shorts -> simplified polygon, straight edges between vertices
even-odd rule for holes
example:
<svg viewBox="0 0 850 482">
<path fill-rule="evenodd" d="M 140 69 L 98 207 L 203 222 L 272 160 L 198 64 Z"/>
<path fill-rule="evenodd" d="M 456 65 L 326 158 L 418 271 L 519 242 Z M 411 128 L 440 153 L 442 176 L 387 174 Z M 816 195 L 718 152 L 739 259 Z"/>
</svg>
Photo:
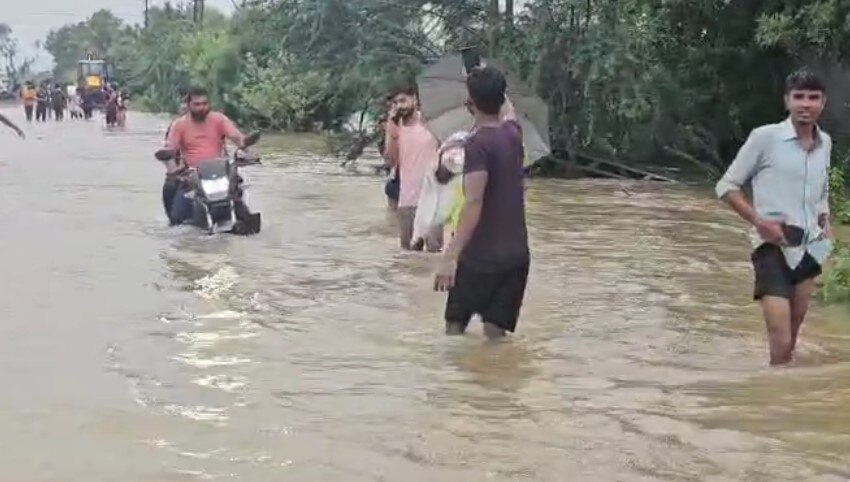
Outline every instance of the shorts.
<svg viewBox="0 0 850 482">
<path fill-rule="evenodd" d="M 443 238 L 443 230 L 441 226 L 426 235 L 424 240 L 420 240 L 413 246 L 412 241 L 416 211 L 416 207 L 399 207 L 397 210 L 400 234 L 400 245 L 402 249 L 407 250 L 421 251 L 424 247 L 429 252 L 435 253 L 442 250 Z"/>
<path fill-rule="evenodd" d="M 398 201 L 400 193 L 400 181 L 397 175 L 388 180 L 385 185 L 385 194 L 389 199 L 394 201 Z"/>
<path fill-rule="evenodd" d="M 510 332 L 515 331 L 524 297 L 530 265 L 526 263 L 517 267 L 495 272 L 485 272 L 472 269 L 461 263 L 457 268 L 454 288 L 449 291 L 445 314 L 446 323 L 460 324 L 465 329 L 474 314 L 481 315 L 483 321 Z"/>
<path fill-rule="evenodd" d="M 755 272 L 754 293 L 754 299 L 758 300 L 765 296 L 770 296 L 791 299 L 794 293 L 796 286 L 805 281 L 815 278 L 821 274 L 822 268 L 810 254 L 806 253 L 798 266 L 792 270 L 788 265 L 781 248 L 777 245 L 765 243 L 756 249 L 751 256 Z"/>
</svg>

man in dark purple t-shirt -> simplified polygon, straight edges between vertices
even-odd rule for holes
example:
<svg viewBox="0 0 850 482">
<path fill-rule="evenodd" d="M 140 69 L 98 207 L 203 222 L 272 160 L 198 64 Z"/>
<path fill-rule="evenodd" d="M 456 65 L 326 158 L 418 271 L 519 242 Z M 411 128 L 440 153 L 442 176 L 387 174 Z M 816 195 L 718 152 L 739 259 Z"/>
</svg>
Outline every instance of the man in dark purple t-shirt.
<svg viewBox="0 0 850 482">
<path fill-rule="evenodd" d="M 448 334 L 463 334 L 473 314 L 482 315 L 485 334 L 490 338 L 500 338 L 515 330 L 525 291 L 530 259 L 525 218 L 523 176 L 523 149 L 521 128 L 505 95 L 507 84 L 504 76 L 494 67 L 475 68 L 467 78 L 470 108 L 475 118 L 475 127 L 465 146 L 464 185 L 464 202 L 456 234 L 445 251 L 435 278 L 435 289 L 449 292 L 446 310 L 446 329 Z"/>
</svg>

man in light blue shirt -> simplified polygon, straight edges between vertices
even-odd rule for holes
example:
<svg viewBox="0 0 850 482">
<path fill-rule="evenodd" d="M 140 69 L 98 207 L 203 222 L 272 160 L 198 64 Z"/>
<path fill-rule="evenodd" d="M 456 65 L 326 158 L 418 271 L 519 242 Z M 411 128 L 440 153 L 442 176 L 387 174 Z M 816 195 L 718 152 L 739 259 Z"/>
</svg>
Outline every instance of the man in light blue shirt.
<svg viewBox="0 0 850 482">
<path fill-rule="evenodd" d="M 817 123 L 826 102 L 825 88 L 819 78 L 810 72 L 803 70 L 790 75 L 786 82 L 785 106 L 790 115 L 784 122 L 760 127 L 753 131 L 716 187 L 717 195 L 745 220 L 754 226 L 752 259 L 755 270 L 755 285 L 754 296 L 761 304 L 770 341 L 770 360 L 772 365 L 786 364 L 792 361 L 798 334 L 804 320 L 815 285 L 815 278 L 820 275 L 822 265 L 831 249 L 828 203 L 828 175 L 832 142 L 828 134 L 819 128 Z M 752 204 L 742 192 L 742 188 L 749 181 L 752 186 Z"/>
</svg>

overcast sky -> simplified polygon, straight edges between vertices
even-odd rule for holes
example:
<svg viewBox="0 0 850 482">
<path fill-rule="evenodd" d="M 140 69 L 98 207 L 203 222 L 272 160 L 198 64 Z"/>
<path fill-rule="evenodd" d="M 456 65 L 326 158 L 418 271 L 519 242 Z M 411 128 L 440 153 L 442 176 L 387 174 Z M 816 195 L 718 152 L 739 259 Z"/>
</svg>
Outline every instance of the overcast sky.
<svg viewBox="0 0 850 482">
<path fill-rule="evenodd" d="M 0 21 L 9 24 L 20 41 L 23 54 L 30 56 L 36 55 L 34 44 L 39 40 L 43 41 L 49 31 L 68 23 L 73 23 L 83 20 L 99 9 L 109 9 L 117 16 L 131 23 L 143 23 L 144 0 L 0 0 Z M 231 0 L 206 0 L 207 8 L 215 8 L 228 13 L 232 12 L 233 4 Z M 49 69 L 52 65 L 52 57 L 42 50 L 38 54 L 36 69 Z M 152 7 L 165 4 L 167 0 L 149 0 Z M 191 0 L 172 0 L 172 4 L 191 3 Z M 525 5 L 525 0 L 515 0 L 518 9 Z M 499 1 L 504 8 L 504 0 Z"/>
<path fill-rule="evenodd" d="M 99 9 L 109 9 L 117 16 L 131 23 L 139 23 L 143 21 L 144 0 L 0 0 L 0 21 L 9 24 L 20 41 L 21 46 L 27 55 L 35 55 L 34 43 L 45 38 L 49 31 L 65 24 L 81 21 Z M 213 7 L 226 12 L 232 11 L 232 2 L 228 0 L 206 0 L 207 9 Z M 39 52 L 38 68 L 49 68 L 53 61 L 45 51 Z M 166 0 L 149 0 L 152 7 L 164 4 Z M 180 1 L 171 1 L 175 4 Z"/>
</svg>

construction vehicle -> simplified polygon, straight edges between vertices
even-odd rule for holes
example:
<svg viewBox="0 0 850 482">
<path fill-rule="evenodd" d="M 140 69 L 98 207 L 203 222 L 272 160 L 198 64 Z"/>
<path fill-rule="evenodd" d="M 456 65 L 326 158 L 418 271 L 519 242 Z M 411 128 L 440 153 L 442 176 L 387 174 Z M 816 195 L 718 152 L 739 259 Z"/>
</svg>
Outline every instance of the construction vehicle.
<svg viewBox="0 0 850 482">
<path fill-rule="evenodd" d="M 103 89 L 110 80 L 109 67 L 105 60 L 98 60 L 90 53 L 87 58 L 78 62 L 78 67 L 77 84 L 81 95 L 88 99 L 93 107 L 102 110 L 106 103 L 106 98 Z"/>
</svg>

